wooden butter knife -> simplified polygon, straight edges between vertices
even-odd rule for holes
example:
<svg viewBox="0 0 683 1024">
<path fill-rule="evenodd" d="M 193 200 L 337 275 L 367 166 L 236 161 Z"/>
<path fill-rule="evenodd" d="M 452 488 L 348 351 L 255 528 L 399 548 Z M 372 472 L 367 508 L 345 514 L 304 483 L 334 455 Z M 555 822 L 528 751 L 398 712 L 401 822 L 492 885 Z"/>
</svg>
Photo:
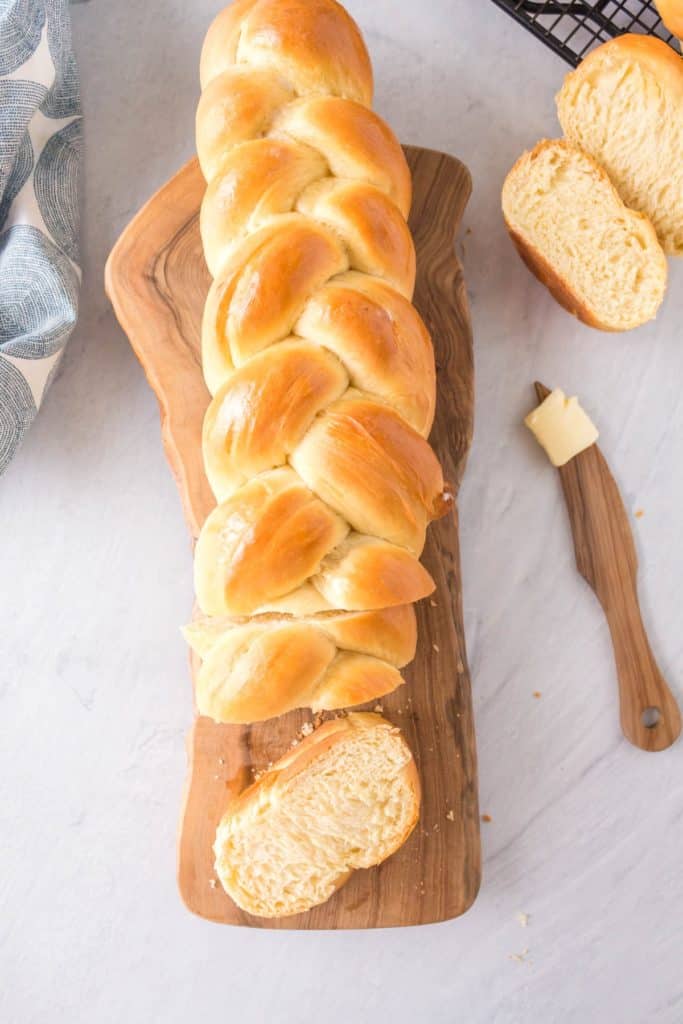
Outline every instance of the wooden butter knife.
<svg viewBox="0 0 683 1024">
<path fill-rule="evenodd" d="M 637 556 L 628 517 L 618 487 L 598 446 L 594 444 L 568 461 L 559 471 L 570 519 L 578 570 L 594 591 L 604 610 L 610 630 L 615 656 L 619 686 L 621 727 L 626 739 L 645 751 L 661 751 L 673 744 L 681 732 L 681 715 L 676 701 L 659 669 L 651 649 L 642 619 L 637 592 Z M 550 390 L 537 381 L 535 389 L 540 403 L 550 394 Z"/>
</svg>

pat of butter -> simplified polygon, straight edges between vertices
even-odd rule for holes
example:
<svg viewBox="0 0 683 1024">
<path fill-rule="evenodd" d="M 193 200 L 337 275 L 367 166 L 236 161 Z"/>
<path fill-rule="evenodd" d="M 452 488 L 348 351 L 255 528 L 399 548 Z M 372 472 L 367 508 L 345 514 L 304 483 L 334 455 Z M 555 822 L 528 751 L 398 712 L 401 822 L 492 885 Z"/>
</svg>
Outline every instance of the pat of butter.
<svg viewBox="0 0 683 1024">
<path fill-rule="evenodd" d="M 546 452 L 553 465 L 557 467 L 563 466 L 571 459 L 595 443 L 599 436 L 598 431 L 575 397 L 567 398 L 561 389 L 556 388 L 547 396 L 543 402 L 526 417 L 524 421 Z"/>
</svg>

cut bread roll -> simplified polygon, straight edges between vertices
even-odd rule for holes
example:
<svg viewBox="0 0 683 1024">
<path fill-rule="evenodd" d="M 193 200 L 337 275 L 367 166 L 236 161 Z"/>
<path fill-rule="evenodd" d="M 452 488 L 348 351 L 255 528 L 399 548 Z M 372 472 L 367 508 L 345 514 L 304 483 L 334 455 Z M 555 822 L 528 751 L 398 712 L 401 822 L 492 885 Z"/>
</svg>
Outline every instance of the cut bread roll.
<svg viewBox="0 0 683 1024">
<path fill-rule="evenodd" d="M 557 97 L 558 116 L 565 136 L 595 158 L 605 169 L 627 205 L 647 215 L 654 225 L 664 250 L 673 255 L 683 255 L 683 60 L 664 42 L 653 37 L 628 34 L 599 46 L 567 77 Z"/>
<path fill-rule="evenodd" d="M 196 675 L 195 695 L 198 711 L 219 723 L 244 724 L 279 716 L 299 707 L 315 711 L 334 710 L 375 701 L 404 683 L 399 670 L 414 658 L 416 643 L 416 617 L 412 604 L 376 611 L 324 613 L 303 617 L 272 613 L 239 619 L 200 618 L 186 626 L 183 632 L 189 644 L 204 661 Z"/>
<path fill-rule="evenodd" d="M 605 330 L 618 331 L 634 328 L 654 317 L 663 298 L 667 279 L 667 262 L 652 225 L 645 216 L 626 208 L 605 172 L 588 155 L 564 140 L 544 140 L 520 157 L 505 179 L 502 197 L 503 212 L 510 235 L 527 265 L 566 309 L 588 325 Z"/>
<path fill-rule="evenodd" d="M 348 879 L 353 870 L 380 864 L 403 844 L 418 820 L 420 804 L 419 778 L 411 752 L 399 731 L 377 714 L 357 713 L 324 724 L 286 755 L 233 802 L 219 824 L 214 847 L 216 873 L 228 895 L 247 913 L 271 919 L 303 912 L 327 900 Z"/>
</svg>

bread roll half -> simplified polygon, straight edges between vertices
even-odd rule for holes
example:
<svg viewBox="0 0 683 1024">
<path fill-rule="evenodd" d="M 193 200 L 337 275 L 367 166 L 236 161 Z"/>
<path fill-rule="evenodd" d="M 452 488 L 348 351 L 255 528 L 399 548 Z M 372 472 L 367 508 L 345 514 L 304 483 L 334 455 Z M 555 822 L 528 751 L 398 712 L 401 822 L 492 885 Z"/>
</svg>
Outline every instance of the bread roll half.
<svg viewBox="0 0 683 1024">
<path fill-rule="evenodd" d="M 666 259 L 649 218 L 626 207 L 604 171 L 584 152 L 563 140 L 544 140 L 520 157 L 504 181 L 502 200 L 504 217 L 511 236 L 524 261 L 564 307 L 588 325 L 607 331 L 621 331 L 639 326 L 655 316 L 665 292 L 667 276 Z"/>
<path fill-rule="evenodd" d="M 357 713 L 325 723 L 285 756 L 232 803 L 218 826 L 215 844 L 216 872 L 225 890 L 240 908 L 252 915 L 273 918 L 300 913 L 324 902 L 348 879 L 353 870 L 380 864 L 403 844 L 418 820 L 420 805 L 419 780 L 412 753 L 398 730 L 377 714 Z"/>
<path fill-rule="evenodd" d="M 674 255 L 683 256 L 683 60 L 664 41 L 648 36 L 626 34 L 597 48 L 567 77 L 557 97 L 558 116 L 566 138 L 586 151 L 605 169 L 627 205 L 647 215 L 653 223 L 665 252 Z"/>
</svg>

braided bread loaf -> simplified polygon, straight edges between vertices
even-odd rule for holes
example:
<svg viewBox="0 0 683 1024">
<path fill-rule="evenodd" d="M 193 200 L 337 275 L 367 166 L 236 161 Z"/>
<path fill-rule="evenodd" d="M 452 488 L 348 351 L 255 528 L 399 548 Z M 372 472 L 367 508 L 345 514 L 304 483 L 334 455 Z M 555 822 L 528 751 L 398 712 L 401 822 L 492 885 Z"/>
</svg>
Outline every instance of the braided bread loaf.
<svg viewBox="0 0 683 1024">
<path fill-rule="evenodd" d="M 197 152 L 208 184 L 199 219 L 203 244 L 212 279 L 202 326 L 202 361 L 211 400 L 204 423 L 203 450 L 207 475 L 218 503 L 202 528 L 195 550 L 195 586 L 199 607 L 213 622 L 188 627 L 187 638 L 204 658 L 196 694 L 200 709 L 220 721 L 247 722 L 278 715 L 294 707 L 335 708 L 373 700 L 400 684 L 399 670 L 414 654 L 414 602 L 433 591 L 433 581 L 419 561 L 429 521 L 447 511 L 451 500 L 437 459 L 427 441 L 435 411 L 435 367 L 429 334 L 412 304 L 416 255 L 406 222 L 412 182 L 402 149 L 387 125 L 371 111 L 372 71 L 359 28 L 335 0 L 238 0 L 216 17 L 205 40 L 201 62 L 202 94 L 197 113 Z"/>
</svg>

